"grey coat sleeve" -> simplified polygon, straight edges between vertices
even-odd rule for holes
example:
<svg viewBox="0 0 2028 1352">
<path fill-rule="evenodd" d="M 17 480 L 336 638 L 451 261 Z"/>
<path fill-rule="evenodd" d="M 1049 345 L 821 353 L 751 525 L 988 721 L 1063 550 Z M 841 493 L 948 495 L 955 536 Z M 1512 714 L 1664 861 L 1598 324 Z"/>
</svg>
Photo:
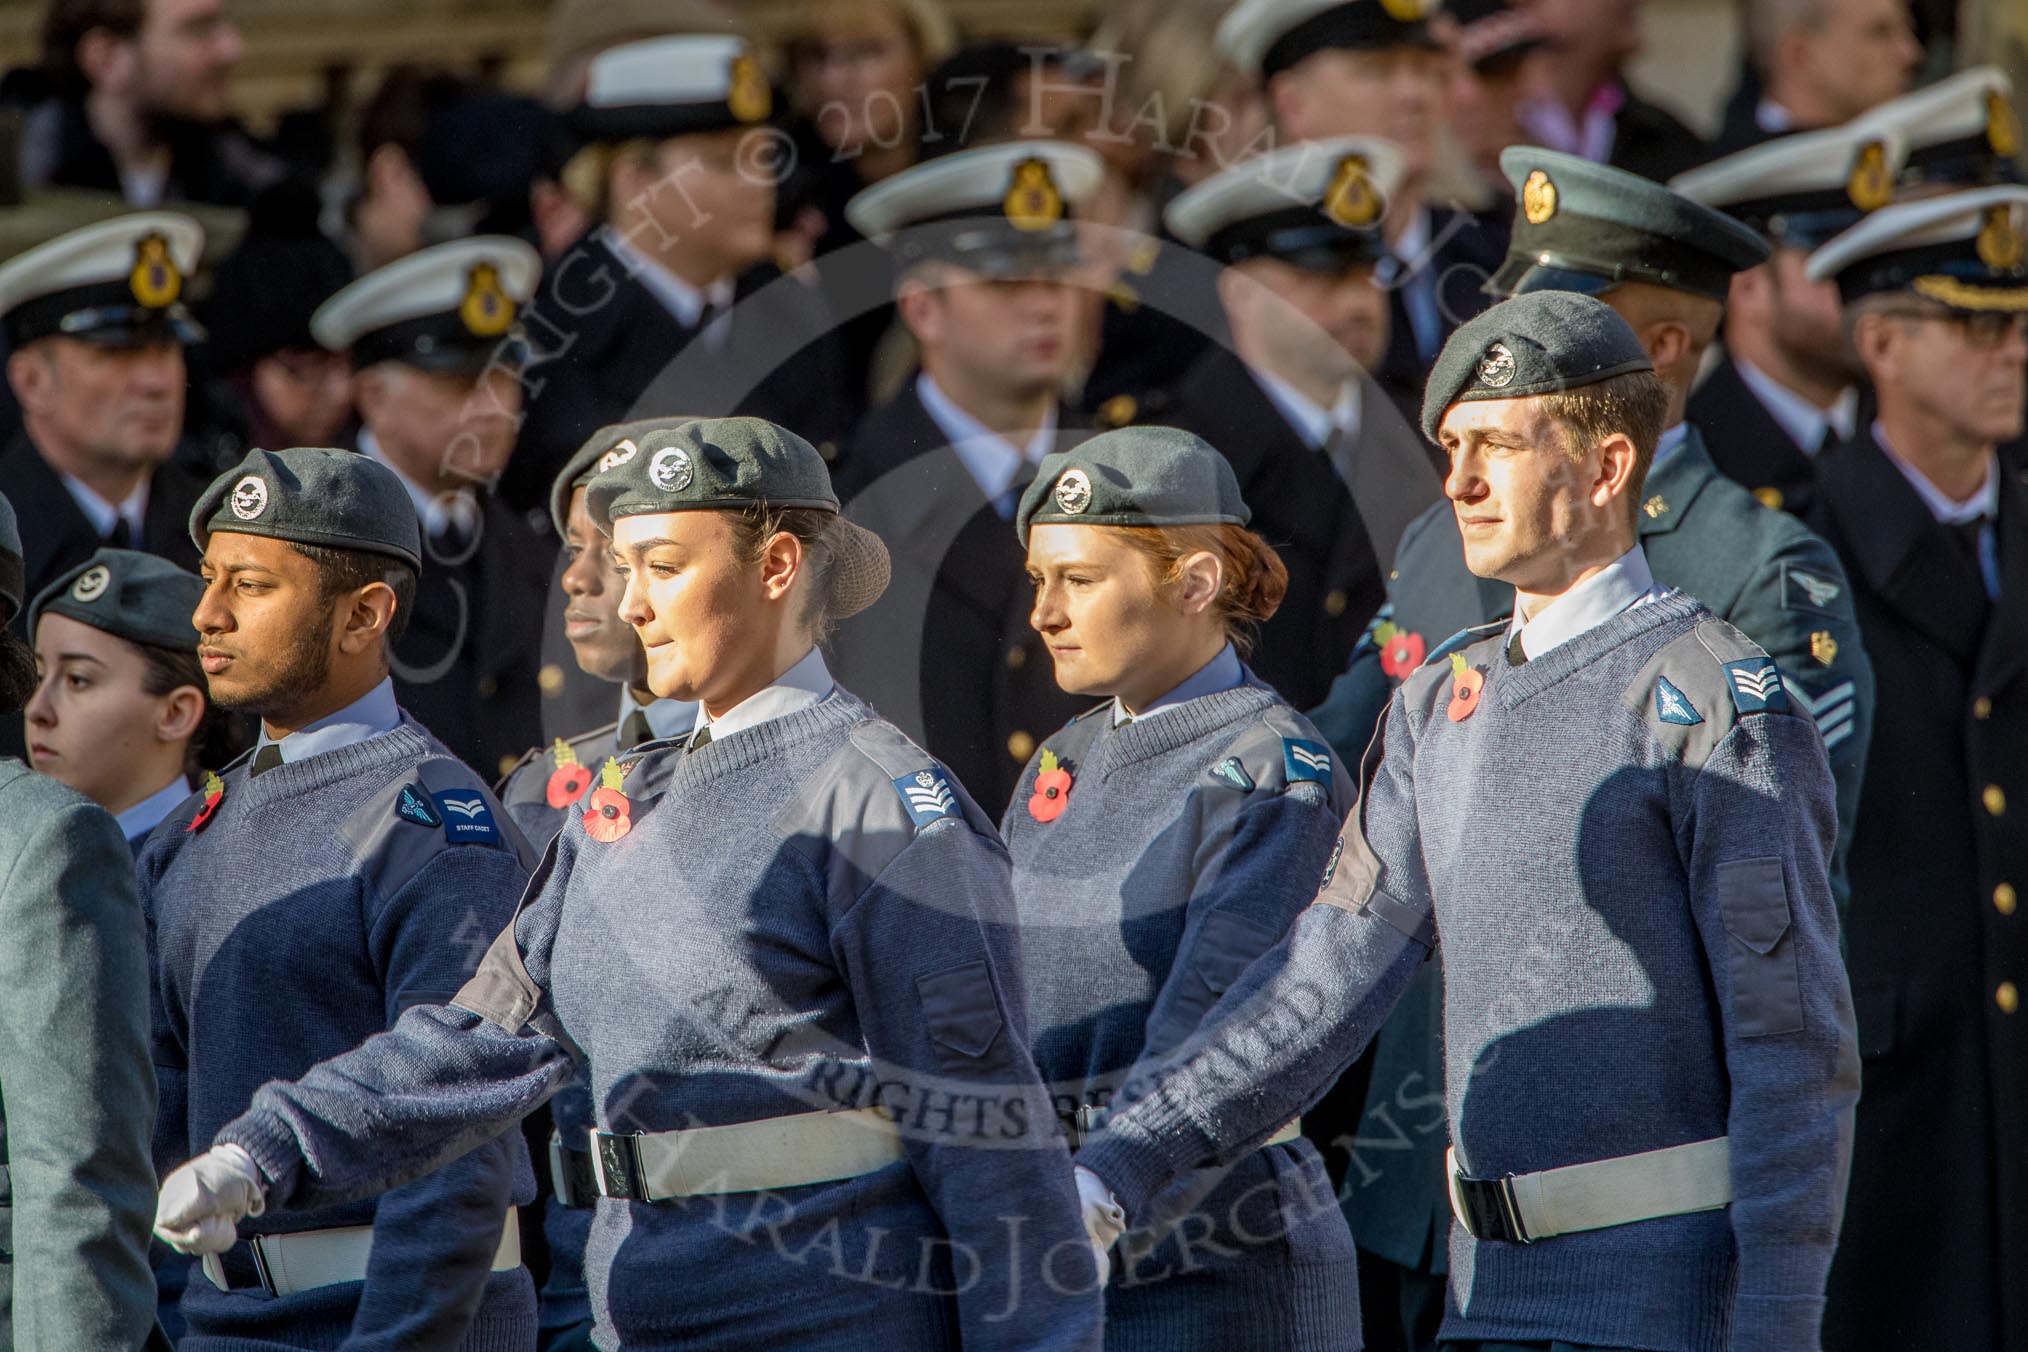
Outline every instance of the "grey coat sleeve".
<svg viewBox="0 0 2028 1352">
<path fill-rule="evenodd" d="M 1235 1159 L 1320 1099 L 1370 1040 L 1434 944 L 1433 905 L 1416 832 L 1412 780 L 1413 743 L 1403 692 L 1398 692 L 1361 773 L 1361 794 L 1326 868 L 1321 892 L 1277 945 L 1252 964 L 1180 1047 L 1136 1066 L 1100 1136 L 1081 1150 L 1076 1160 L 1108 1183 L 1131 1219 L 1140 1216 L 1151 1198 L 1185 1170 Z"/>
<path fill-rule="evenodd" d="M 20 844 L 0 868 L 0 1087 L 12 1197 L 12 1315 L 14 1347 L 130 1351 L 148 1341 L 155 1319 L 155 1286 L 146 1255 L 156 1182 L 148 1150 L 157 1097 L 150 1061 L 144 929 L 131 854 L 110 815 L 81 801 L 14 821 L 21 808 L 0 806 L 0 823 Z"/>
</svg>

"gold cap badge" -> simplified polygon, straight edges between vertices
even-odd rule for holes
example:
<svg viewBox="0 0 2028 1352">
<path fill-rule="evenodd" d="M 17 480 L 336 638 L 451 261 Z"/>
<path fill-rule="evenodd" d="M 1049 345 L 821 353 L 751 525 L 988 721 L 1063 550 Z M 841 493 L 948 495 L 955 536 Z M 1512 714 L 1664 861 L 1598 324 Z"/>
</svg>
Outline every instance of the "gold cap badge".
<svg viewBox="0 0 2028 1352">
<path fill-rule="evenodd" d="M 1877 210 L 1892 199 L 1894 184 L 1887 168 L 1885 143 L 1878 140 L 1868 140 L 1858 148 L 1846 182 L 1847 196 L 1854 206 L 1865 212 Z"/>
<path fill-rule="evenodd" d="M 183 278 L 171 255 L 167 241 L 162 235 L 150 233 L 136 243 L 136 258 L 129 277 L 130 288 L 137 302 L 147 308 L 163 308 L 175 302 L 180 296 Z"/>
<path fill-rule="evenodd" d="M 1047 162 L 1041 158 L 1031 157 L 1020 161 L 1014 167 L 1009 187 L 1003 199 L 1002 207 L 1005 217 L 1018 231 L 1044 231 L 1062 220 L 1065 210 L 1063 198 L 1052 177 Z"/>
<path fill-rule="evenodd" d="M 1987 121 L 1986 132 L 1989 145 L 1995 154 L 2010 158 L 2018 152 L 2020 144 L 2020 123 L 2009 101 L 1998 89 L 1987 91 Z"/>
<path fill-rule="evenodd" d="M 1834 663 L 1839 649 L 1838 643 L 1828 631 L 1818 630 L 1810 634 L 1810 649 L 1812 657 L 1821 665 L 1828 667 Z"/>
<path fill-rule="evenodd" d="M 772 110 L 772 90 L 754 58 L 747 55 L 733 57 L 730 67 L 726 100 L 728 109 L 741 123 L 753 123 L 767 118 Z"/>
<path fill-rule="evenodd" d="M 1383 10 L 1392 18 L 1401 23 L 1412 23 L 1426 18 L 1430 5 L 1428 0 L 1380 0 Z"/>
<path fill-rule="evenodd" d="M 1382 196 L 1370 177 L 1367 160 L 1362 155 L 1348 154 L 1340 159 L 1323 196 L 1321 207 L 1323 214 L 1334 223 L 1347 228 L 1362 228 L 1372 225 L 1382 214 L 1384 207 Z"/>
<path fill-rule="evenodd" d="M 1552 218 L 1557 210 L 1558 194 L 1553 182 L 1544 170 L 1534 169 L 1527 177 L 1522 187 L 1521 200 L 1524 217 L 1528 223 L 1535 225 L 1543 224 Z"/>
<path fill-rule="evenodd" d="M 508 331 L 514 322 L 516 306 L 502 285 L 497 267 L 489 263 L 480 263 L 471 268 L 466 292 L 459 309 L 460 318 L 468 330 L 477 337 L 487 338 L 496 337 Z"/>
<path fill-rule="evenodd" d="M 1987 208 L 1984 222 L 1976 241 L 1977 256 L 1995 273 L 2011 271 L 2020 265 L 2023 252 L 2022 240 L 2013 223 L 2009 207 L 2003 204 Z"/>
</svg>

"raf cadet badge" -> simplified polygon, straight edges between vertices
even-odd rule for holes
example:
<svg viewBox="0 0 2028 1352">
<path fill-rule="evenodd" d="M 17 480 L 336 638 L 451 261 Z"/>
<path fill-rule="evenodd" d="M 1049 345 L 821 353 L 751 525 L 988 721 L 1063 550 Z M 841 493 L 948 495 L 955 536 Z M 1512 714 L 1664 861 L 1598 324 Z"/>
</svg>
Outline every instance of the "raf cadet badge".
<svg viewBox="0 0 2028 1352">
<path fill-rule="evenodd" d="M 1478 375 L 1481 383 L 1490 388 L 1503 388 L 1513 382 L 1516 372 L 1515 359 L 1510 349 L 1503 343 L 1495 342 L 1488 347 L 1479 364 Z"/>
<path fill-rule="evenodd" d="M 224 795 L 224 785 L 222 780 L 214 771 L 207 771 L 202 787 L 203 801 L 199 809 L 185 829 L 188 834 L 201 831 L 213 816 Z"/>
<path fill-rule="evenodd" d="M 182 277 L 171 255 L 167 241 L 161 234 L 148 234 L 136 243 L 136 259 L 129 276 L 129 287 L 136 301 L 146 308 L 160 309 L 174 303 L 181 295 Z"/>
<path fill-rule="evenodd" d="M 1478 708 L 1485 678 L 1484 670 L 1467 667 L 1461 652 L 1452 652 L 1450 658 L 1453 674 L 1450 685 L 1450 698 L 1447 711 L 1450 722 L 1461 722 L 1470 717 Z"/>
<path fill-rule="evenodd" d="M 1986 209 L 1984 222 L 1976 241 L 1977 256 L 1996 274 L 2011 271 L 2019 267 L 2023 252 L 2022 241 L 2013 224 L 2009 207 L 2003 204 Z"/>
<path fill-rule="evenodd" d="M 545 788 L 545 800 L 552 809 L 564 809 L 577 802 L 590 787 L 591 773 L 581 763 L 573 748 L 560 737 L 554 741 L 553 756 L 556 767 L 548 778 Z"/>
<path fill-rule="evenodd" d="M 97 600 L 106 590 L 110 582 L 110 571 L 103 565 L 95 565 L 79 576 L 70 589 L 71 598 L 82 603 L 89 603 Z"/>
<path fill-rule="evenodd" d="M 1662 721 L 1680 726 L 1695 726 L 1701 724 L 1704 720 L 1681 689 L 1664 677 L 1658 676 L 1655 691 L 1655 704 L 1657 717 Z"/>
<path fill-rule="evenodd" d="M 270 498 L 267 484 L 259 476 L 249 474 L 236 483 L 230 494 L 229 503 L 234 516 L 241 520 L 253 520 L 262 515 L 269 505 Z"/>
<path fill-rule="evenodd" d="M 586 833 L 601 843 L 614 843 L 631 830 L 631 805 L 621 788 L 626 771 L 615 760 L 608 760 L 601 769 L 601 786 L 592 792 L 588 808 L 581 818 Z"/>
<path fill-rule="evenodd" d="M 1420 667 L 1425 657 L 1426 649 L 1425 641 L 1420 634 L 1402 630 L 1390 621 L 1376 626 L 1373 633 L 1373 641 L 1379 648 L 1383 672 L 1398 683 Z"/>
<path fill-rule="evenodd" d="M 1032 818 L 1041 823 L 1054 822 L 1067 807 L 1067 797 L 1073 782 L 1069 771 L 1063 768 L 1053 750 L 1045 750 L 1042 754 L 1030 799 L 1027 806 Z"/>
<path fill-rule="evenodd" d="M 1089 478 L 1081 469 L 1067 470 L 1058 480 L 1054 490 L 1054 498 L 1059 508 L 1066 514 L 1077 515 L 1084 513 L 1091 502 L 1092 488 Z"/>
<path fill-rule="evenodd" d="M 1996 155 L 2010 158 L 2018 152 L 2020 141 L 2020 123 L 2008 99 L 1998 90 L 1989 90 L 1986 96 L 1987 108 L 1986 132 L 1989 145 Z"/>
<path fill-rule="evenodd" d="M 650 463 L 648 472 L 651 483 L 664 492 L 677 493 L 687 489 L 693 481 L 694 473 L 692 461 L 687 451 L 681 447 L 667 447 L 655 453 Z"/>
<path fill-rule="evenodd" d="M 1040 158 L 1032 157 L 1020 161 L 1014 167 L 1011 181 L 1002 203 L 1003 215 L 1018 230 L 1030 232 L 1048 229 L 1064 217 L 1064 201 L 1050 174 L 1047 162 Z"/>
<path fill-rule="evenodd" d="M 507 332 L 512 327 L 516 311 L 515 303 L 502 286 L 497 268 L 489 263 L 479 263 L 471 269 L 465 294 L 459 308 L 459 315 L 467 330 L 476 336 L 484 338 L 496 337 Z"/>
<path fill-rule="evenodd" d="M 1529 224 L 1538 225 L 1545 223 L 1555 215 L 1558 203 L 1558 192 L 1553 182 L 1544 170 L 1534 169 L 1525 179 L 1521 195 L 1521 202 L 1525 219 Z"/>
<path fill-rule="evenodd" d="M 1228 756 L 1213 766 L 1209 772 L 1213 779 L 1242 793 L 1250 792 L 1257 786 L 1238 756 Z"/>
<path fill-rule="evenodd" d="M 1892 175 L 1888 172 L 1884 142 L 1876 139 L 1867 141 L 1858 148 L 1846 182 L 1846 190 L 1851 203 L 1863 212 L 1871 212 L 1885 205 L 1891 200 L 1894 186 Z"/>
<path fill-rule="evenodd" d="M 758 122 L 768 117 L 772 109 L 772 90 L 753 57 L 746 55 L 733 57 L 728 77 L 727 108 L 742 123 Z"/>
<path fill-rule="evenodd" d="M 1384 203 L 1369 175 L 1367 161 L 1363 156 L 1352 154 L 1341 158 L 1322 199 L 1321 208 L 1324 215 L 1334 223 L 1347 228 L 1362 228 L 1372 225 L 1382 214 Z"/>
</svg>

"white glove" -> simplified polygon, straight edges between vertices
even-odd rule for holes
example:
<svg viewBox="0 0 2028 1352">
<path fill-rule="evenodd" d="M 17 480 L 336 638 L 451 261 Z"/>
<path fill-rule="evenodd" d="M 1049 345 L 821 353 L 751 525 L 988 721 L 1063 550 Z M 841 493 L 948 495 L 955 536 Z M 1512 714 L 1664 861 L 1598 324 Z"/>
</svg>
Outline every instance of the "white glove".
<svg viewBox="0 0 2028 1352">
<path fill-rule="evenodd" d="M 260 1215 L 265 1208 L 264 1189 L 257 1166 L 249 1154 L 237 1144 L 220 1144 L 173 1171 L 162 1183 L 153 1231 L 178 1251 L 187 1254 L 211 1254 L 226 1251 L 237 1241 L 237 1222 L 243 1217 Z"/>
<path fill-rule="evenodd" d="M 1102 1286 L 1110 1271 L 1109 1251 L 1125 1231 L 1126 1223 L 1123 1209 L 1106 1183 L 1096 1174 L 1082 1166 L 1074 1166 L 1074 1177 L 1081 1204 L 1083 1223 L 1096 1260 Z"/>
</svg>

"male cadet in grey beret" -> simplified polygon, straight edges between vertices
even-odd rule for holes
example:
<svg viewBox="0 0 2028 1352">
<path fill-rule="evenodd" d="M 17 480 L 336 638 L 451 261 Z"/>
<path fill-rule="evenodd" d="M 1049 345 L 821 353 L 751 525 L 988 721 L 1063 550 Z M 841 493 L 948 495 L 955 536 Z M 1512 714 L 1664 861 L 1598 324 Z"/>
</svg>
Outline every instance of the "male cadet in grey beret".
<svg viewBox="0 0 2028 1352">
<path fill-rule="evenodd" d="M 0 1023 L 0 1203 L 10 1227 L 0 1260 L 0 1347 L 81 1349 L 96 1352 L 169 1346 L 155 1323 L 155 1289 L 147 1254 L 155 1084 L 149 1065 L 146 940 L 130 855 L 111 815 L 76 791 L 31 771 L 17 758 L 0 755 Z M 36 687 L 35 657 L 8 625 L 25 600 L 23 547 L 12 506 L 0 495 L 0 711 L 16 712 Z"/>
<path fill-rule="evenodd" d="M 1751 490 L 1762 503 L 1806 516 L 1816 485 L 1816 456 L 1855 430 L 1862 373 L 1842 330 L 1835 286 L 1805 278 L 1802 265 L 1812 250 L 1891 200 L 1908 149 L 1900 132 L 1867 129 L 1856 124 L 1778 138 L 1712 162 L 1670 181 L 1674 192 L 1722 211 L 1766 236 L 1773 250 L 1768 262 L 1738 272 L 1731 284 L 1724 321 L 1724 352 L 1690 397 L 1687 416 L 1710 434 L 1706 449 L 1720 471 Z"/>
<path fill-rule="evenodd" d="M 1573 291 L 1595 296 L 1631 326 L 1670 393 L 1666 426 L 1646 478 L 1638 525 L 1643 550 L 1657 580 L 1697 597 L 1767 651 L 1779 665 L 1792 699 L 1816 720 L 1829 750 L 1839 792 L 1841 833 L 1832 857 L 1834 890 L 1843 904 L 1843 859 L 1859 795 L 1872 712 L 1872 682 L 1843 570 L 1828 545 L 1788 514 L 1767 509 L 1713 466 L 1698 428 L 1684 420 L 1689 387 L 1719 323 L 1733 276 L 1769 257 L 1768 243 L 1745 225 L 1650 180 L 1537 147 L 1515 146 L 1500 157 L 1516 197 L 1512 251 L 1488 287 L 1497 292 Z M 1512 592 L 1468 570 L 1459 525 L 1461 506 L 1437 506 L 1404 533 L 1385 610 L 1313 721 L 1344 757 L 1366 746 L 1388 693 L 1451 634 L 1510 613 Z M 1408 1133 L 1415 1147 L 1382 1160 L 1379 1178 L 1350 1195 L 1354 1233 L 1363 1247 L 1411 1270 L 1423 1262 L 1449 1211 L 1438 1189 L 1440 1133 Z M 1403 1003 L 1403 1016 L 1379 1038 L 1370 1110 L 1417 1072 L 1438 1084 L 1442 1068 L 1433 1028 L 1441 992 L 1433 969 Z M 1446 354 L 1451 363 L 1471 366 L 1468 354 Z"/>
<path fill-rule="evenodd" d="M 1892 1328 L 1896 1347 L 2028 1346 L 2028 1300 L 2010 1257 L 2028 1243 L 2028 1057 L 2021 1005 L 2028 978 L 2028 917 L 2018 913 L 2028 876 L 2028 469 L 2004 444 L 2021 436 L 2028 396 L 2028 187 L 2001 185 L 1898 203 L 1876 212 L 1813 254 L 1807 272 L 1839 287 L 1848 329 L 1877 399 L 1877 417 L 1828 456 L 1822 494 L 1811 518 L 1847 565 L 1866 647 L 1879 672 L 1880 692 L 1872 761 L 1851 856 L 1852 899 L 1845 936 L 1867 1059 L 1847 1226 L 1832 1273 L 1826 1348 L 1871 1348 Z M 1950 1169 L 1910 1171 L 1911 1150 Z"/>
<path fill-rule="evenodd" d="M 954 151 L 924 161 L 859 192 L 846 206 L 847 218 L 894 260 L 896 314 L 919 348 L 920 372 L 864 420 L 841 464 L 837 486 L 854 519 L 880 535 L 893 553 L 893 586 L 859 623 L 841 628 L 830 650 L 839 679 L 944 762 L 979 801 L 997 806 L 1010 798 L 1039 739 L 1079 708 L 1054 684 L 1045 646 L 1028 622 L 1032 599 L 1021 552 L 1005 527 L 1042 456 L 1088 434 L 1061 399 L 1073 358 L 1071 271 L 1078 259 L 1079 214 L 1104 180 L 1104 165 L 1091 149 L 1057 140 L 1020 140 Z"/>
<path fill-rule="evenodd" d="M 1361 797 L 1315 905 L 1222 996 L 1235 1015 L 1148 1067 L 1077 1162 L 1106 1182 L 1133 1221 L 1177 1172 L 1244 1150 L 1306 1107 L 1357 1054 L 1433 950 L 1447 977 L 1443 1014 L 1453 1215 L 1447 1347 L 1813 1348 L 1843 1199 L 1859 1060 L 1827 867 L 1835 830 L 1832 783 L 1817 729 L 1788 699 L 1776 663 L 1694 598 L 1655 583 L 1636 533 L 1645 472 L 1670 400 L 1635 336 L 1599 301 L 1555 291 L 1517 297 L 1462 325 L 1444 354 L 1428 407 L 1452 462 L 1450 484 L 1474 572 L 1515 588 L 1516 616 L 1458 637 L 1397 690 L 1362 770 Z"/>
<path fill-rule="evenodd" d="M 388 1027 L 406 1006 L 457 990 L 513 911 L 534 856 L 477 776 L 399 708 L 388 673 L 387 649 L 413 596 L 422 540 L 414 503 L 392 470 L 355 453 L 326 447 L 255 451 L 213 483 L 190 516 L 206 587 L 193 617 L 212 701 L 261 719 L 260 746 L 207 782 L 155 832 L 140 859 L 141 891 L 157 936 L 155 1062 L 163 1100 L 156 1142 L 164 1162 L 189 1158 L 266 1080 L 294 1075 Z M 524 1144 L 511 1134 L 372 1203 L 265 1212 L 232 1247 L 208 1256 L 185 1290 L 180 1309 L 192 1339 L 250 1338 L 279 1349 L 358 1345 L 523 1350 L 536 1312 L 533 1284 L 520 1264 L 514 1203 L 532 1202 L 535 1188 Z M 256 1186 L 251 1164 L 206 1175 L 204 1187 Z"/>
</svg>

